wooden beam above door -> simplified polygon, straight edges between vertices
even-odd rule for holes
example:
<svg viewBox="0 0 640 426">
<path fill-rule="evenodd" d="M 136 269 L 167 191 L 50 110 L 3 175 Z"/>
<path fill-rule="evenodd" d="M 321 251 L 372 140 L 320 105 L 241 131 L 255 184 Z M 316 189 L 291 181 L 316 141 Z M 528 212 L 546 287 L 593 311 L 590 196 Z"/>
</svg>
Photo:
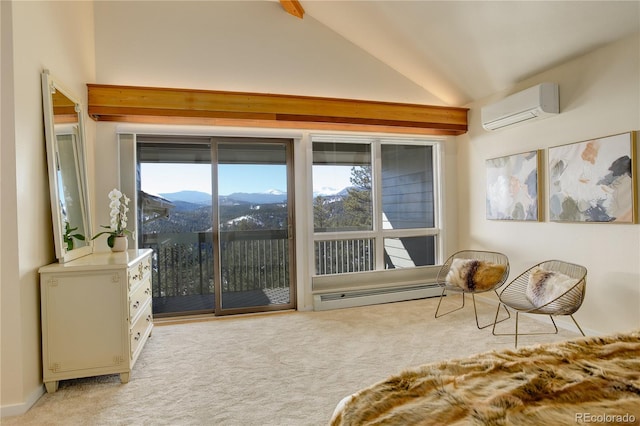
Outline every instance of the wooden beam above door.
<svg viewBox="0 0 640 426">
<path fill-rule="evenodd" d="M 109 121 L 166 124 L 193 124 L 246 127 L 264 127 L 404 133 L 436 135 L 459 135 L 467 132 L 467 109 L 463 108 L 317 97 L 218 91 L 88 84 L 88 113 L 95 121 Z"/>
<path fill-rule="evenodd" d="M 304 14 L 304 10 L 302 6 L 298 0 L 280 0 L 281 5 L 288 13 L 301 19 L 303 18 Z"/>
</svg>

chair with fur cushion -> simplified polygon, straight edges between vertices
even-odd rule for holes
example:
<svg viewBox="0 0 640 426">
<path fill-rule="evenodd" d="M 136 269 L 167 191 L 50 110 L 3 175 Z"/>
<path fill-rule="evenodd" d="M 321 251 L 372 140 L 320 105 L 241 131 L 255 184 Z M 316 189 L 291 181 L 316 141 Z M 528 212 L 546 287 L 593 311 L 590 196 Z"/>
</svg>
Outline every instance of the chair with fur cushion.
<svg viewBox="0 0 640 426">
<path fill-rule="evenodd" d="M 585 297 L 587 269 L 583 266 L 559 260 L 547 260 L 528 269 L 505 286 L 498 295 L 500 302 L 494 323 L 493 330 L 493 335 L 514 335 L 516 348 L 519 335 L 546 334 L 558 334 L 558 329 L 552 316 L 563 315 L 569 315 L 581 334 L 585 335 L 573 315 L 581 306 Z M 555 331 L 532 333 L 520 333 L 518 327 L 518 314 L 523 313 L 549 315 Z M 500 306 L 511 308 L 516 311 L 514 333 L 496 333 L 496 325 Z"/>
<path fill-rule="evenodd" d="M 442 291 L 435 315 L 438 318 L 458 310 L 464 308 L 466 294 L 470 294 L 472 298 L 477 329 L 483 329 L 493 324 L 493 322 L 481 326 L 479 322 L 475 298 L 475 294 L 484 292 L 493 291 L 497 294 L 496 290 L 506 282 L 509 274 L 509 262 L 507 256 L 498 252 L 474 250 L 465 250 L 452 254 L 441 267 L 437 276 L 437 283 L 442 287 Z M 443 313 L 439 313 L 443 298 L 449 293 L 457 293 L 462 295 L 462 302 L 460 306 Z M 510 316 L 507 310 L 507 317 L 500 321 L 507 320 Z"/>
</svg>

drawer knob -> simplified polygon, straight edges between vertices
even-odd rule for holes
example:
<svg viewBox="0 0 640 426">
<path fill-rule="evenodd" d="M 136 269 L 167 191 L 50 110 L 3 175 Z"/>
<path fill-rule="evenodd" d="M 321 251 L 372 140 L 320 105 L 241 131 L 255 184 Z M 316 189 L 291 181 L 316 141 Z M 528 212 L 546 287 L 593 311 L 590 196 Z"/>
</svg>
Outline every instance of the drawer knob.
<svg viewBox="0 0 640 426">
<path fill-rule="evenodd" d="M 134 338 L 135 341 L 136 339 L 136 341 L 140 339 L 141 335 L 141 333 L 139 332 L 137 332 Z"/>
</svg>

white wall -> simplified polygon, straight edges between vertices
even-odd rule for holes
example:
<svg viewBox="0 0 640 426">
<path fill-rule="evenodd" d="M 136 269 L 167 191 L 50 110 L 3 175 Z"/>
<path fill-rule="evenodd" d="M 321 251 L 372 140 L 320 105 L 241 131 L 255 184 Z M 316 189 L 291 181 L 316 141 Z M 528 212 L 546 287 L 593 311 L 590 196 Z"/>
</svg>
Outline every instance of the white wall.
<svg viewBox="0 0 640 426">
<path fill-rule="evenodd" d="M 2 1 L 2 170 L 2 270 L 0 283 L 2 332 L 1 339 L 1 397 L 2 415 L 17 414 L 26 410 L 42 394 L 41 338 L 40 327 L 40 301 L 38 268 L 55 260 L 53 241 L 42 109 L 41 72 L 46 68 L 86 104 L 86 82 L 94 80 L 95 72 L 93 17 L 93 4 L 89 2 L 14 2 Z M 96 124 L 90 123 L 87 134 L 91 141 L 94 137 Z"/>
<path fill-rule="evenodd" d="M 278 1 L 213 1 L 197 2 L 167 1 L 99 2 L 95 4 L 96 27 L 97 83 L 110 84 L 304 95 L 432 104 L 440 101 L 386 65 L 342 38 L 308 15 L 302 20 L 285 13 Z"/>
<path fill-rule="evenodd" d="M 560 90 L 561 114 L 545 120 L 495 132 L 485 132 L 480 125 L 480 106 L 503 97 L 498 95 L 471 105 L 469 133 L 458 138 L 459 148 L 458 166 L 459 190 L 458 199 L 461 213 L 459 223 L 459 242 L 461 247 L 494 249 L 506 253 L 511 260 L 511 278 L 540 261 L 556 258 L 584 265 L 588 268 L 588 282 L 585 302 L 575 316 L 581 324 L 592 332 L 609 332 L 629 330 L 640 327 L 640 225 L 559 223 L 548 221 L 546 200 L 542 205 L 545 221 L 540 223 L 490 221 L 485 219 L 485 160 L 511 154 L 546 148 L 640 129 L 640 35 L 636 35 L 607 46 L 536 76 L 513 88 L 512 93 L 545 81 L 558 82 Z M 543 202 L 548 192 L 545 182 L 543 187 Z M 546 177 L 546 160 L 542 172 Z"/>
</svg>

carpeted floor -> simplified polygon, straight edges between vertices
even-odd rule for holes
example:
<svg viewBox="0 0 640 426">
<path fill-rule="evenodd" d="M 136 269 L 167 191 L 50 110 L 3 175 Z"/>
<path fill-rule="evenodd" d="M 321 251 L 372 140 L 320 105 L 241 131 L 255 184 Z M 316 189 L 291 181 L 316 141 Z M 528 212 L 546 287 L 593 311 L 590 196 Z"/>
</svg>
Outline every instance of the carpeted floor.
<svg viewBox="0 0 640 426">
<path fill-rule="evenodd" d="M 513 338 L 492 336 L 490 327 L 483 330 L 476 329 L 472 306 L 434 320 L 438 298 L 430 299 L 319 312 L 295 312 L 219 318 L 203 321 L 157 326 L 135 367 L 128 384 L 120 384 L 118 376 L 105 376 L 61 382 L 58 392 L 44 395 L 25 415 L 2 418 L 2 426 L 27 425 L 327 425 L 337 402 L 345 396 L 409 367 L 450 358 L 458 358 L 492 349 L 513 348 Z M 562 329 L 559 335 L 522 337 L 521 345 L 564 340 L 578 335 Z M 481 322 L 492 320 L 495 312 L 493 305 L 479 303 Z M 547 324 L 523 317 L 520 325 L 522 329 L 539 330 Z M 449 304 L 459 300 L 452 297 L 442 303 Z"/>
</svg>

